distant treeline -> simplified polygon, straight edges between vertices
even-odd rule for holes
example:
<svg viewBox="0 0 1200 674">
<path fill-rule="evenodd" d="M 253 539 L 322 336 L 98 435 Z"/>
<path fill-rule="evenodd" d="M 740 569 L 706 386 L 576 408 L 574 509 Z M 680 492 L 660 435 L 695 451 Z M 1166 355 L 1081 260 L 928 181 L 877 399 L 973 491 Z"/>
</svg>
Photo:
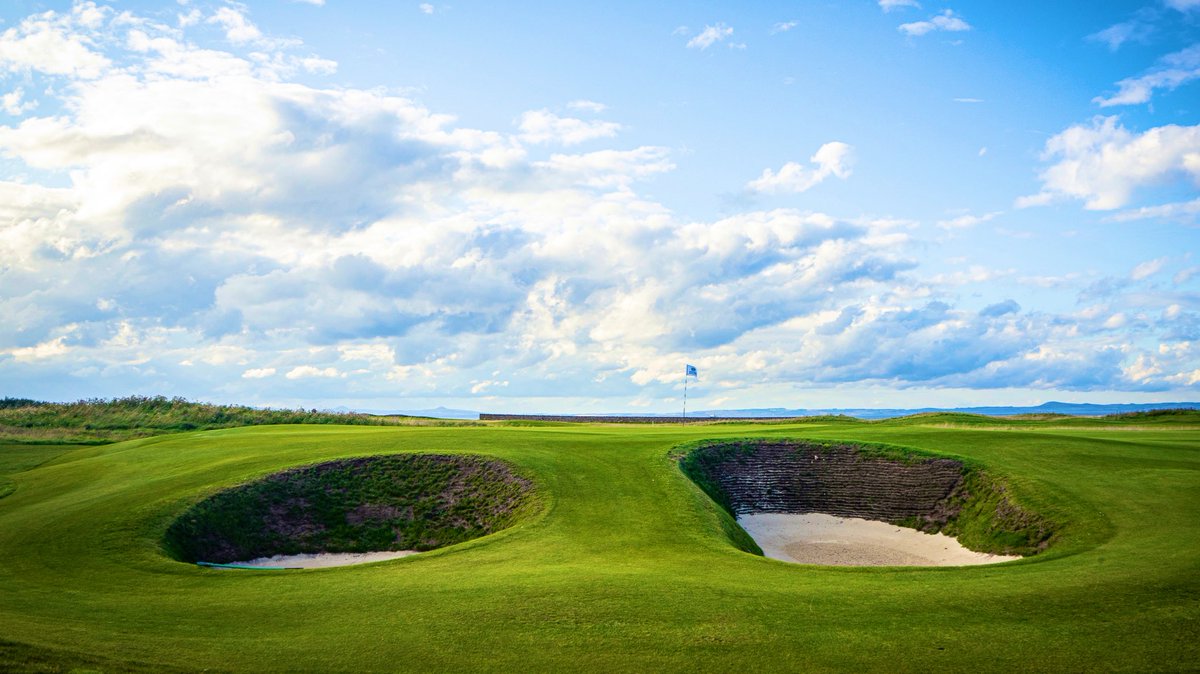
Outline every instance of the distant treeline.
<svg viewBox="0 0 1200 674">
<path fill-rule="evenodd" d="M 150 396 L 130 396 L 111 399 L 96 398 L 67 403 L 55 403 L 8 397 L 0 400 L 0 441 L 96 444 L 176 432 L 274 424 L 317 424 L 396 425 L 418 422 L 415 417 L 381 416 L 357 413 L 339 413 L 300 409 L 267 409 L 193 402 L 180 397 Z"/>
</svg>

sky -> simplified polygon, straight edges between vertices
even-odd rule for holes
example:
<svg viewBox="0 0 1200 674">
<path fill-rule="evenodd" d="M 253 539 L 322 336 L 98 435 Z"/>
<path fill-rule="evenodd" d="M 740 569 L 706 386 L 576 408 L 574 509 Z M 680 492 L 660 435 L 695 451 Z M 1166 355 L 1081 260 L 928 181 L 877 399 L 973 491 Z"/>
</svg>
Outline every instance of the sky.
<svg viewBox="0 0 1200 674">
<path fill-rule="evenodd" d="M 687 363 L 699 371 L 687 384 L 688 409 L 902 407 L 1200 400 L 1200 0 L 1013 2 L 847 0 L 836 2 L 368 2 L 361 0 L 133 0 L 104 2 L 5 0 L 0 18 L 0 395 L 58 401 L 141 394 L 263 406 L 417 410 L 437 406 L 512 413 L 677 412 Z"/>
</svg>

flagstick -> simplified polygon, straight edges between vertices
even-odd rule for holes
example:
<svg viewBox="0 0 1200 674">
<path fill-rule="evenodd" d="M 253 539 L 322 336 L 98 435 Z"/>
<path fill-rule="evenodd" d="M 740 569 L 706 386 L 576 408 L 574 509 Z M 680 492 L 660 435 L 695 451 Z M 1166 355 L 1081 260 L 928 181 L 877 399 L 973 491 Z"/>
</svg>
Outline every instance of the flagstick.
<svg viewBox="0 0 1200 674">
<path fill-rule="evenodd" d="M 685 376 L 684 380 L 685 386 L 683 401 L 683 420 L 681 423 L 686 424 L 686 412 L 687 392 L 688 376 L 685 368 Z"/>
</svg>

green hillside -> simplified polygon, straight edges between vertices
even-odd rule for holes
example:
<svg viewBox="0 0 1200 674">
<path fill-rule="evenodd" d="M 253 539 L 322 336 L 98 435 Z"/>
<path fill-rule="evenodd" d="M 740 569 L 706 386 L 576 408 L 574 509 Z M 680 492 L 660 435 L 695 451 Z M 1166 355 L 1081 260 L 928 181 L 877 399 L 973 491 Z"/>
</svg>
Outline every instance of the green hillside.
<svg viewBox="0 0 1200 674">
<path fill-rule="evenodd" d="M 572 425 L 495 425 L 468 427 L 269 426 L 199 431 L 89 447 L 0 445 L 0 494 L 12 487 L 0 501 L 0 670 L 9 671 L 629 671 L 1187 671 L 1200 664 L 1200 442 L 1193 418 L 995 422 L 913 418 L 881 423 L 720 424 L 688 426 Z M 1060 525 L 1052 546 L 1036 556 L 1002 565 L 950 568 L 833 568 L 788 564 L 741 551 L 724 512 L 679 470 L 675 457 L 698 440 L 749 437 L 880 443 L 961 459 L 1003 480 L 1014 501 Z M 470 454 L 502 460 L 530 478 L 539 506 L 504 531 L 403 559 L 354 567 L 297 571 L 211 570 L 174 560 L 163 549 L 164 534 L 178 516 L 212 494 L 293 467 L 338 459 L 393 453 Z"/>
</svg>

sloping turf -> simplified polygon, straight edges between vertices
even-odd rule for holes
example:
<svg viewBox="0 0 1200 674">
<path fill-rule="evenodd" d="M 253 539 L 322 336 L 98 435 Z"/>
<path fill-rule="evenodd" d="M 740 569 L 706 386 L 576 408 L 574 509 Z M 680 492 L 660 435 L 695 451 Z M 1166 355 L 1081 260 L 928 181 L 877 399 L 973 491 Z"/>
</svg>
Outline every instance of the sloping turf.
<svg viewBox="0 0 1200 674">
<path fill-rule="evenodd" d="M 0 669 L 52 671 L 58 668 L 301 671 L 828 671 L 1195 670 L 1200 664 L 1200 435 L 1190 426 L 1037 422 L 946 428 L 908 422 L 670 427 L 588 426 L 446 428 L 266 427 L 200 432 L 67 451 L 44 464 L 6 476 L 17 490 L 0 501 Z M 744 554 L 730 545 L 713 504 L 679 472 L 669 455 L 673 446 L 697 438 L 787 436 L 901 444 L 976 460 L 1008 480 L 1020 502 L 1065 525 L 1055 548 L 1011 565 L 960 568 L 882 569 L 804 567 Z M 543 507 L 534 518 L 498 534 L 401 560 L 357 567 L 303 571 L 210 571 L 167 559 L 158 544 L 172 518 L 207 493 L 291 466 L 347 456 L 426 451 L 475 453 L 507 459 L 535 480 Z"/>
</svg>

